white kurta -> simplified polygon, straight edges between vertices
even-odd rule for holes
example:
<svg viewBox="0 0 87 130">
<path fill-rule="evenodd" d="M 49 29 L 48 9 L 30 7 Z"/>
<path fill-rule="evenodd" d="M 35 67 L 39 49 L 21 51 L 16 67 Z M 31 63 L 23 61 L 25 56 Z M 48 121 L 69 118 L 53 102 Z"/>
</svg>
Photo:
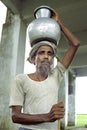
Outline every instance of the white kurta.
<svg viewBox="0 0 87 130">
<path fill-rule="evenodd" d="M 48 113 L 53 105 L 57 103 L 58 101 L 58 89 L 62 80 L 64 76 L 65 69 L 63 65 L 60 63 L 58 63 L 58 64 L 55 68 L 52 74 L 48 76 L 49 77 L 45 80 L 40 82 L 36 81 L 33 80 L 28 77 L 27 74 L 21 74 L 17 75 L 13 86 L 12 88 L 10 100 L 10 106 L 20 105 L 23 106 L 23 113 L 34 114 L 41 114 Z M 56 120 L 55 122 L 47 123 L 42 123 L 35 125 L 22 125 L 22 127 L 31 129 L 40 130 L 57 130 L 58 124 L 57 124 L 58 122 Z"/>
</svg>

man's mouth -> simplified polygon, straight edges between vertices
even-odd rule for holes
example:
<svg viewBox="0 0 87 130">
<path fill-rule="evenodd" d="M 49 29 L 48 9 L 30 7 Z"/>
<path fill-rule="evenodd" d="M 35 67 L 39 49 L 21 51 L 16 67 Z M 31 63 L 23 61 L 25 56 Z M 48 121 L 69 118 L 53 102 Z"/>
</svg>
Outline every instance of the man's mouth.
<svg viewBox="0 0 87 130">
<path fill-rule="evenodd" d="M 47 61 L 43 61 L 40 63 L 49 65 L 50 63 Z"/>
</svg>

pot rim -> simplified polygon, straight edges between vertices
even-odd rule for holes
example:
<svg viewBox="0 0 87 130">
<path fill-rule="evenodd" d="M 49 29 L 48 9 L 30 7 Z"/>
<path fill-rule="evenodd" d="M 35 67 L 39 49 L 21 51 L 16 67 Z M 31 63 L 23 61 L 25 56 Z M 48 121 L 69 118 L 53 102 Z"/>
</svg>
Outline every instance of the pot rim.
<svg viewBox="0 0 87 130">
<path fill-rule="evenodd" d="M 37 7 L 34 11 L 34 16 L 36 19 L 36 12 L 41 9 L 44 8 L 49 9 L 47 10 L 51 11 L 51 14 L 53 12 L 52 8 L 48 6 L 44 5 Z"/>
</svg>

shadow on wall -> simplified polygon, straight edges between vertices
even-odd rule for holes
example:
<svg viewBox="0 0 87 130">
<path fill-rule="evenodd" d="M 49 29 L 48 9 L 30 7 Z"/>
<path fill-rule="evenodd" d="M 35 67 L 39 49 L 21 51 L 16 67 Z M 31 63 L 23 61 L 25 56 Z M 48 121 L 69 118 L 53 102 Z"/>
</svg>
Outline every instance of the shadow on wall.
<svg viewBox="0 0 87 130">
<path fill-rule="evenodd" d="M 11 122 L 11 119 L 9 117 L 3 117 L 3 119 L 2 120 L 0 119 L 0 130 L 18 130 L 18 126 L 17 125 L 15 125 Z M 0 117 L 1 118 L 1 117 Z"/>
</svg>

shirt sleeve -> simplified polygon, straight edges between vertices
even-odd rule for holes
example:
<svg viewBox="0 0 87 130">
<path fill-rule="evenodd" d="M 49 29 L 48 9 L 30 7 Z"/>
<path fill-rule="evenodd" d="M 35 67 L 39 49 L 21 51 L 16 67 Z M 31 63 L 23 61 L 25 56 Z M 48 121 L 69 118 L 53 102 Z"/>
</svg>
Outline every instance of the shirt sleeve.
<svg viewBox="0 0 87 130">
<path fill-rule="evenodd" d="M 64 78 L 65 73 L 67 69 L 65 68 L 61 62 L 57 62 L 57 64 L 55 68 L 55 71 L 54 72 L 57 77 L 57 78 L 59 85 Z"/>
<path fill-rule="evenodd" d="M 67 70 L 63 65 L 61 62 L 57 62 L 57 68 L 61 73 L 65 73 L 66 69 Z"/>
<path fill-rule="evenodd" d="M 23 106 L 24 98 L 23 86 L 23 82 L 21 78 L 19 77 L 21 76 L 16 76 L 16 77 L 11 88 L 10 99 L 9 107 L 18 105 Z"/>
</svg>

